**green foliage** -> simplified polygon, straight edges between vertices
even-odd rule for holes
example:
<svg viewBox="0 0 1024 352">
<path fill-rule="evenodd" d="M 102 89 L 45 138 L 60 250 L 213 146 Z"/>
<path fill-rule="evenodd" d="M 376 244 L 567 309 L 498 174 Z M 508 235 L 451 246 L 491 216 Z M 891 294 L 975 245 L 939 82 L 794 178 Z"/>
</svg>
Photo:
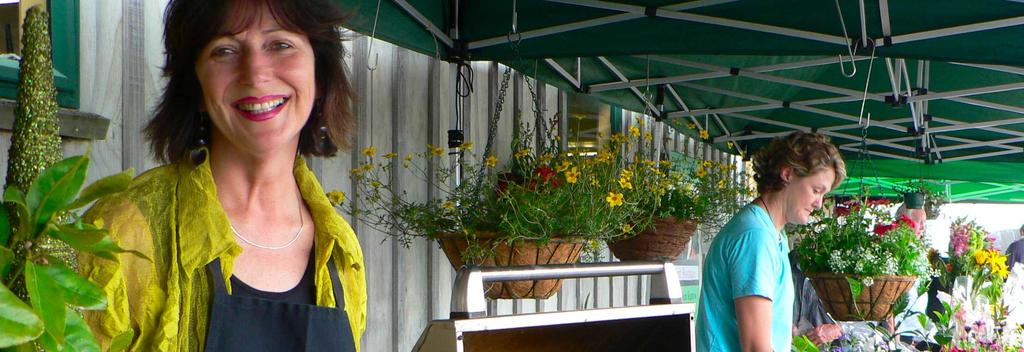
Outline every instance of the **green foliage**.
<svg viewBox="0 0 1024 352">
<path fill-rule="evenodd" d="M 903 218 L 893 221 L 886 210 L 877 204 L 872 204 L 865 199 L 860 199 L 838 208 L 846 211 L 833 211 L 831 203 L 811 215 L 818 220 L 805 225 L 796 226 L 792 232 L 797 238 L 801 238 L 794 248 L 804 270 L 810 273 L 839 273 L 862 277 L 871 277 L 883 275 L 901 275 L 920 276 L 929 272 L 926 242 L 917 236 L 908 219 Z"/>
<path fill-rule="evenodd" d="M 0 348 L 21 346 L 34 340 L 46 351 L 76 350 L 98 350 L 98 345 L 77 310 L 98 310 L 106 307 L 106 298 L 102 290 L 93 283 L 83 278 L 37 245 L 40 241 L 53 240 L 64 242 L 83 252 L 111 260 L 117 260 L 116 253 L 129 253 L 145 258 L 141 253 L 122 249 L 113 242 L 108 231 L 94 224 L 86 224 L 71 211 L 101 197 L 118 192 L 126 188 L 131 178 L 131 170 L 98 181 L 79 194 L 87 173 L 89 161 L 86 156 L 77 156 L 60 161 L 44 171 L 30 184 L 28 197 L 13 187 L 8 187 L 4 193 L 9 209 L 14 209 L 21 219 L 33 219 L 33 222 L 19 222 L 17 229 L 10 229 L 10 222 L 0 221 L 4 232 L 10 233 L 8 240 L 0 244 L 0 268 L 14 260 L 13 247 L 25 252 L 24 262 L 13 275 L 4 275 L 8 280 L 0 284 Z M 23 278 L 29 297 L 27 303 L 7 289 L 17 278 Z M 117 345 L 123 349 L 124 340 Z M 70 224 L 63 221 L 70 218 Z M 6 212 L 0 212 L 6 218 Z"/>
<path fill-rule="evenodd" d="M 334 203 L 348 213 L 359 216 L 372 226 L 395 237 L 401 243 L 407 245 L 417 236 L 433 239 L 443 236 L 460 236 L 468 240 L 470 247 L 466 252 L 467 259 L 478 259 L 490 255 L 491 249 L 481 245 L 484 238 L 511 244 L 527 241 L 544 244 L 554 238 L 591 243 L 607 241 L 632 232 L 645 213 L 639 206 L 639 196 L 647 191 L 619 181 L 623 176 L 625 162 L 606 146 L 596 157 L 558 150 L 557 140 L 551 137 L 543 147 L 532 146 L 533 132 L 523 127 L 510 146 L 512 160 L 500 160 L 491 154 L 481 158 L 472 152 L 472 143 L 466 143 L 446 157 L 446 149 L 431 145 L 424 151 L 403 156 L 391 152 L 379 157 L 374 147 L 362 150 L 363 159 L 350 174 L 357 191 L 357 200 L 345 201 L 344 193 L 336 192 L 328 194 Z M 396 184 L 401 178 L 411 176 L 423 180 L 440 193 L 431 201 L 410 201 L 403 184 Z"/>
<path fill-rule="evenodd" d="M 820 352 L 820 350 L 814 343 L 810 341 L 808 337 L 804 335 L 800 335 L 793 338 L 792 351 L 797 352 Z"/>
</svg>

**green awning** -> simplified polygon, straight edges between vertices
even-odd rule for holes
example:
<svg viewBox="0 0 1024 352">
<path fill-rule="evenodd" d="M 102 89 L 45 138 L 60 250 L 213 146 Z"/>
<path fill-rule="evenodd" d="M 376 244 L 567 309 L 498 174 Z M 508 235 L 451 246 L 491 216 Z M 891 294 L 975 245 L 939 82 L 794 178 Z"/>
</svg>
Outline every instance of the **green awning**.
<svg viewBox="0 0 1024 352">
<path fill-rule="evenodd" d="M 775 136 L 799 129 L 828 133 L 850 160 L 860 160 L 857 151 L 865 144 L 880 177 L 947 180 L 952 188 L 991 183 L 1014 185 L 1024 181 L 1024 78 L 1024 26 L 1024 2 L 975 0 L 929 1 L 925 0 L 869 1 L 836 1 L 804 0 L 745 1 L 563 0 L 471 1 L 437 0 L 334 0 L 352 13 L 351 29 L 445 60 L 495 60 L 560 88 L 589 93 L 612 105 L 661 117 L 680 131 L 696 138 L 699 129 L 707 129 L 716 148 L 734 153 L 751 152 Z M 511 34 L 514 17 L 517 34 Z"/>
</svg>

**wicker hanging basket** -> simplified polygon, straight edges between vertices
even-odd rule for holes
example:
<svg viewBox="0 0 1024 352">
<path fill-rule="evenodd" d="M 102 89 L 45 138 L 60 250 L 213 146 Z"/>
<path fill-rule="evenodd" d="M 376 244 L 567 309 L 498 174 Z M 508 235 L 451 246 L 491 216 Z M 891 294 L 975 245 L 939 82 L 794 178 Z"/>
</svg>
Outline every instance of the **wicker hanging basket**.
<svg viewBox="0 0 1024 352">
<path fill-rule="evenodd" d="M 481 246 L 485 248 L 493 248 L 495 256 L 482 259 L 473 264 L 481 266 L 505 266 L 551 264 L 564 264 L 577 262 L 585 244 L 564 240 L 557 238 L 552 239 L 545 245 L 538 245 L 532 242 L 517 243 L 511 246 L 500 240 L 494 240 L 497 236 L 492 233 L 482 233 L 477 236 Z M 501 282 L 488 284 L 486 296 L 491 299 L 512 299 L 521 298 L 544 299 L 549 298 L 560 290 L 562 280 L 558 279 L 534 280 Z M 465 265 L 462 255 L 468 247 L 468 243 L 463 235 L 445 234 L 438 237 L 438 242 L 454 268 L 458 269 Z"/>
<path fill-rule="evenodd" d="M 909 289 L 918 278 L 911 276 L 883 276 L 873 277 L 873 284 L 865 287 L 856 301 L 856 306 L 854 307 L 849 284 L 847 280 L 848 275 L 842 274 L 822 273 L 814 274 L 807 274 L 822 303 L 834 319 L 841 321 L 880 321 L 889 316 L 894 302 Z"/>
<path fill-rule="evenodd" d="M 667 217 L 654 219 L 652 226 L 633 237 L 609 243 L 609 247 L 614 255 L 621 260 L 645 260 L 674 261 L 687 246 L 697 227 L 696 223 L 691 220 L 679 221 L 675 218 Z"/>
</svg>

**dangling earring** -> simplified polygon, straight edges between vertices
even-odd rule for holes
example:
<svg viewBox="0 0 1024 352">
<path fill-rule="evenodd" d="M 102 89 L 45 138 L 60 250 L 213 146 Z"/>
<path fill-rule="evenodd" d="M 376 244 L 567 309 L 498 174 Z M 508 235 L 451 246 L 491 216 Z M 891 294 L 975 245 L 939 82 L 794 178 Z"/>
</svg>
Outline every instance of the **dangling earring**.
<svg viewBox="0 0 1024 352">
<path fill-rule="evenodd" d="M 191 161 L 196 165 L 198 165 L 204 162 L 206 158 L 206 151 L 207 143 L 205 139 L 206 135 L 205 125 L 207 120 L 206 117 L 208 115 L 204 112 L 199 112 L 199 137 L 197 141 L 197 146 L 191 151 L 190 156 Z"/>
<path fill-rule="evenodd" d="M 328 136 L 328 128 L 325 126 L 321 126 L 319 129 L 320 145 L 320 149 L 322 153 L 331 150 L 332 144 Z"/>
</svg>

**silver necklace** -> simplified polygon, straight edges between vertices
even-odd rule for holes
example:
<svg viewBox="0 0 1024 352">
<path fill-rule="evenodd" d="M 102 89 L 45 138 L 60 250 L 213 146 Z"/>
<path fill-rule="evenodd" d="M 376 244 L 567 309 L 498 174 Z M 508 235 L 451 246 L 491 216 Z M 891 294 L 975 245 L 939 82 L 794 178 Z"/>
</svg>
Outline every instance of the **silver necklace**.
<svg viewBox="0 0 1024 352">
<path fill-rule="evenodd" d="M 298 208 L 299 212 L 300 226 L 291 240 L 284 244 L 279 246 L 262 245 L 254 242 L 241 235 L 229 220 L 229 226 L 236 237 L 248 244 L 258 248 L 270 250 L 281 250 L 290 247 L 300 236 L 304 228 L 304 221 L 301 209 L 301 196 L 300 199 Z"/>
</svg>

